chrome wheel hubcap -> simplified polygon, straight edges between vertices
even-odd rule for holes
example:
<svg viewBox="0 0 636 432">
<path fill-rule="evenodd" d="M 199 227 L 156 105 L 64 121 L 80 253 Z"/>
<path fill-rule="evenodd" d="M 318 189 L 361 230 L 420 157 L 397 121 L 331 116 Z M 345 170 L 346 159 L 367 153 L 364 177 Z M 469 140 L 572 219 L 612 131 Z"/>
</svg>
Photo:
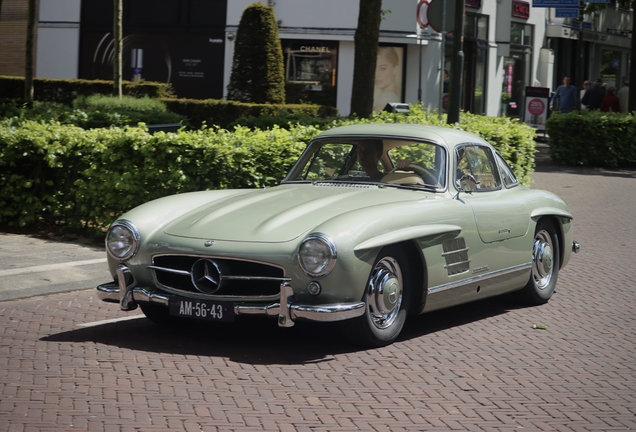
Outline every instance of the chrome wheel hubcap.
<svg viewBox="0 0 636 432">
<path fill-rule="evenodd" d="M 545 289 L 549 284 L 552 278 L 554 261 L 552 239 L 548 232 L 542 229 L 535 237 L 532 256 L 532 260 L 533 266 L 532 270 L 535 283 L 538 289 Z"/>
<path fill-rule="evenodd" d="M 397 261 L 390 257 L 385 257 L 378 262 L 373 270 L 371 278 L 369 283 L 367 297 L 370 316 L 373 323 L 377 328 L 382 329 L 388 328 L 397 318 L 400 308 L 402 300 L 402 276 L 400 267 Z"/>
</svg>

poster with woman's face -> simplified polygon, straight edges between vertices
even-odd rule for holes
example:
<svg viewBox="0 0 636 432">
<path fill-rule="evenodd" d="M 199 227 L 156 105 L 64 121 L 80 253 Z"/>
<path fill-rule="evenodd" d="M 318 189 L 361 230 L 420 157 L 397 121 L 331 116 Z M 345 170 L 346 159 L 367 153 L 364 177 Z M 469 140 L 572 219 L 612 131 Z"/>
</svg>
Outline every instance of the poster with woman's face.
<svg viewBox="0 0 636 432">
<path fill-rule="evenodd" d="M 388 102 L 402 102 L 402 96 L 403 92 L 402 85 L 404 48 L 396 46 L 378 46 L 377 59 L 375 77 L 374 100 L 373 110 L 377 112 L 382 111 Z"/>
</svg>

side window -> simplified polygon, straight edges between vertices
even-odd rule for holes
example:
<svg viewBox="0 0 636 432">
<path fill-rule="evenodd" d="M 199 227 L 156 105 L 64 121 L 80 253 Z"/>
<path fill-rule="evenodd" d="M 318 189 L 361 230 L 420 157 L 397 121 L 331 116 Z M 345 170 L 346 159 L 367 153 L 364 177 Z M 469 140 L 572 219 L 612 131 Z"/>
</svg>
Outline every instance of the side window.
<svg viewBox="0 0 636 432">
<path fill-rule="evenodd" d="M 455 157 L 455 164 L 456 168 L 455 179 L 455 186 L 460 189 L 460 180 L 464 175 L 468 175 L 475 179 L 476 183 L 471 180 L 468 183 L 473 191 L 489 191 L 496 190 L 501 188 L 501 183 L 496 163 L 492 152 L 490 148 L 476 144 L 472 145 L 468 144 L 456 148 Z"/>
<path fill-rule="evenodd" d="M 502 180 L 506 188 L 510 188 L 514 187 L 518 185 L 518 181 L 515 176 L 512 170 L 500 154 L 496 153 L 495 155 L 497 162 L 498 167 L 501 174 Z"/>
</svg>

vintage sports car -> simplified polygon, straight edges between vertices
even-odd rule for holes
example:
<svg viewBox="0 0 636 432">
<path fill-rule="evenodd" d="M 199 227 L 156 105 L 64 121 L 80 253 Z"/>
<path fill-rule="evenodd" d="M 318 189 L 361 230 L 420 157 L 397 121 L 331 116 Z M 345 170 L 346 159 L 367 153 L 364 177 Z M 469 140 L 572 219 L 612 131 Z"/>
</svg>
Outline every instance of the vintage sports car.
<svg viewBox="0 0 636 432">
<path fill-rule="evenodd" d="M 220 190 L 186 193 L 154 200 L 128 212 L 110 226 L 106 241 L 109 269 L 115 281 L 98 286 L 98 296 L 105 301 L 116 302 L 126 311 L 139 307 L 150 320 L 164 324 L 187 320 L 232 321 L 248 314 L 276 318 L 279 326 L 292 327 L 297 320 L 336 321 L 354 342 L 370 346 L 388 345 L 398 337 L 408 315 L 424 313 L 516 290 L 530 304 L 544 304 L 553 295 L 559 272 L 579 246 L 572 238 L 572 216 L 563 200 L 551 193 L 521 186 L 500 154 L 480 137 L 451 128 L 398 124 L 371 124 L 340 127 L 319 134 L 310 144 L 279 186 L 254 190 Z"/>
</svg>

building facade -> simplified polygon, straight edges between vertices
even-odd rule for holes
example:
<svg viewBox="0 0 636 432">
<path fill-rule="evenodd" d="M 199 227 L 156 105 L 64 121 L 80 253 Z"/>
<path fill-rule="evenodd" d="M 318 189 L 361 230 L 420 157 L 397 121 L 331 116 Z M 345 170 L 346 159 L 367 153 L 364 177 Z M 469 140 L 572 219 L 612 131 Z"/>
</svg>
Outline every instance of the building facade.
<svg viewBox="0 0 636 432">
<path fill-rule="evenodd" d="M 577 87 L 585 79 L 603 78 L 609 84 L 620 87 L 628 75 L 633 13 L 611 0 L 603 12 L 586 17 L 582 23 L 572 18 L 560 18 L 554 8 L 533 7 L 530 2 L 518 0 L 467 0 L 465 4 L 461 108 L 466 111 L 493 116 L 521 116 L 526 87 L 556 89 L 564 75 L 571 75 Z M 243 10 L 255 0 L 124 0 L 124 79 L 143 79 L 170 83 L 180 98 L 224 98 L 230 77 L 236 32 Z M 354 40 L 359 2 L 295 0 L 261 0 L 273 6 L 284 54 L 287 102 L 313 102 L 337 107 L 342 115 L 349 114 L 353 76 Z M 454 1 L 383 0 L 374 101 L 376 110 L 382 110 L 387 102 L 421 103 L 431 109 L 447 107 L 448 80 L 445 71 L 450 71 L 453 52 L 452 11 L 443 14 L 443 5 Z M 36 59 L 36 77 L 106 79 L 112 78 L 113 43 L 112 32 L 113 0 L 39 0 Z M 25 44 L 17 36 L 20 26 L 26 27 L 26 0 L 3 0 L 0 16 L 0 75 L 22 75 L 24 60 L 17 53 Z M 4 43 L 11 38 L 15 46 Z"/>
</svg>

